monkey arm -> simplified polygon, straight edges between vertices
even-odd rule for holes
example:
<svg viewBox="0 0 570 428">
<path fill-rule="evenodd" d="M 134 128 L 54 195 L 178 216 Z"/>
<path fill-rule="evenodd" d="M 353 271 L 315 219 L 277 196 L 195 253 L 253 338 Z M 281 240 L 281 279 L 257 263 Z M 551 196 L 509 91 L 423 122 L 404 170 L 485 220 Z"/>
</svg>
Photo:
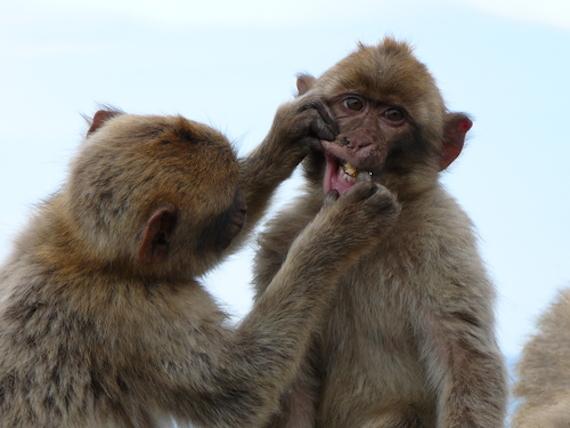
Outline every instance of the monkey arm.
<svg viewBox="0 0 570 428">
<path fill-rule="evenodd" d="M 295 168 L 308 153 L 311 146 L 318 145 L 320 139 L 333 140 L 338 133 L 338 128 L 325 104 L 320 99 L 316 93 L 311 92 L 281 106 L 276 113 L 272 126 L 268 134 L 261 144 L 247 157 L 240 161 L 240 187 L 244 194 L 248 211 L 246 224 L 239 237 L 231 247 L 230 251 L 236 248 L 249 233 L 263 215 L 270 199 L 279 184 L 288 178 Z"/>
<path fill-rule="evenodd" d="M 462 278 L 440 278 L 441 282 L 433 289 L 439 289 L 439 295 L 434 294 L 430 297 L 435 300 L 418 318 L 418 329 L 420 333 L 420 346 L 428 365 L 428 374 L 431 384 L 438 392 L 438 427 L 481 427 L 490 428 L 503 426 L 507 392 L 505 370 L 501 355 L 495 340 L 492 326 L 493 322 L 488 303 L 490 286 L 484 278 L 474 277 L 463 271 Z M 473 283 L 466 283 L 465 278 L 473 278 Z"/>
<path fill-rule="evenodd" d="M 162 384 L 168 402 L 177 403 L 175 397 L 187 396 L 186 406 L 172 409 L 176 416 L 212 427 L 260 426 L 278 409 L 280 396 L 293 380 L 309 341 L 309 337 L 322 313 L 330 302 L 335 289 L 334 282 L 340 271 L 329 267 L 335 260 L 313 245 L 309 245 L 289 254 L 282 267 L 277 273 L 264 294 L 260 297 L 252 311 L 233 332 L 218 325 L 201 326 L 198 352 L 195 332 L 184 354 L 174 355 L 167 352 L 169 348 L 166 344 L 159 358 L 152 359 L 163 363 L 158 368 L 157 380 Z M 334 242 L 322 244 L 334 247 Z"/>
<path fill-rule="evenodd" d="M 368 183 L 362 183 L 331 206 L 331 196 L 326 198 L 324 208 L 294 241 L 284 261 L 264 293 L 258 299 L 253 309 L 234 332 L 215 325 L 202 326 L 198 353 L 194 334 L 187 342 L 186 357 L 180 354 L 176 358 L 168 352 L 168 346 L 156 348 L 160 357 L 152 359 L 159 362 L 164 375 L 157 376 L 157 383 L 161 378 L 170 381 L 164 387 L 164 395 L 189 397 L 185 408 L 171 409 L 178 415 L 209 426 L 260 426 L 277 410 L 281 394 L 292 383 L 308 345 L 310 336 L 315 329 L 335 294 L 339 276 L 361 256 L 372 244 L 369 239 L 369 234 L 378 234 L 388 229 L 395 222 L 400 210 L 395 197 L 384 188 Z"/>
</svg>

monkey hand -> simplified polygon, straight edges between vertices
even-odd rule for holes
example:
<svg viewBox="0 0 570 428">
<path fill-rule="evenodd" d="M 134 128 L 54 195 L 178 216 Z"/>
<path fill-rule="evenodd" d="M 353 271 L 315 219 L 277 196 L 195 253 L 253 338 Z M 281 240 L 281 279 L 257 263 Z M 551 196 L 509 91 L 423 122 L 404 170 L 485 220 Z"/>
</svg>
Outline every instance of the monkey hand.
<svg viewBox="0 0 570 428">
<path fill-rule="evenodd" d="M 345 269 L 347 264 L 351 264 L 372 247 L 382 235 L 387 233 L 396 222 L 401 210 L 400 204 L 394 194 L 382 185 L 370 182 L 359 182 L 348 191 L 339 197 L 337 191 L 332 191 L 326 196 L 322 209 L 294 243 L 292 249 L 296 247 L 301 251 L 305 252 L 308 262 L 318 253 L 318 263 L 325 263 L 329 268 L 334 267 Z"/>
<path fill-rule="evenodd" d="M 395 223 L 399 215 L 401 207 L 394 194 L 385 187 L 379 184 L 371 182 L 359 182 L 339 198 L 335 190 L 326 195 L 320 215 L 326 216 L 326 221 L 332 225 L 338 240 L 342 241 L 344 248 L 359 247 L 365 242 L 370 239 L 377 241 L 378 235 L 383 233 Z"/>
<path fill-rule="evenodd" d="M 320 140 L 334 140 L 340 131 L 329 109 L 321 97 L 315 91 L 310 91 L 305 94 L 279 107 L 270 130 L 263 142 L 253 153 L 241 162 L 241 185 L 245 190 L 248 209 L 248 215 L 251 220 L 256 205 L 264 208 L 269 197 L 276 186 L 289 177 L 295 168 L 309 152 L 311 146 L 320 146 Z M 248 208 L 255 207 L 253 211 Z"/>
<path fill-rule="evenodd" d="M 285 150 L 291 155 L 295 155 L 300 160 L 306 155 L 311 147 L 320 147 L 320 140 L 326 140 L 333 141 L 339 133 L 339 128 L 330 109 L 319 94 L 314 91 L 310 91 L 288 103 L 281 106 L 277 111 L 271 132 L 280 146 L 278 150 Z"/>
</svg>

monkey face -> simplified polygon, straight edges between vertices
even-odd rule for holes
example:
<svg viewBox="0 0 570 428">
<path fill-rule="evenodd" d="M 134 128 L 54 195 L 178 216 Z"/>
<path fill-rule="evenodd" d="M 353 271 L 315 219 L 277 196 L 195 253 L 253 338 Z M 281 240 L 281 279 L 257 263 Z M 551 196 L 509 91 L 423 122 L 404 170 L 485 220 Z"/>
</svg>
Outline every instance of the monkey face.
<svg viewBox="0 0 570 428">
<path fill-rule="evenodd" d="M 333 189 L 341 193 L 349 189 L 357 180 L 375 180 L 401 194 L 400 190 L 427 186 L 437 179 L 437 173 L 448 166 L 460 154 L 466 132 L 472 124 L 464 114 L 447 112 L 437 86 L 426 67 L 415 58 L 407 45 L 388 38 L 376 46 L 360 45 L 358 49 L 330 69 L 317 79 L 304 75 L 300 76 L 301 82 L 296 85 L 304 91 L 313 89 L 322 95 L 331 109 L 339 126 L 340 133 L 334 142 L 321 141 L 322 150 L 313 152 L 304 163 L 306 174 L 311 181 L 321 183 L 325 192 Z"/>
<path fill-rule="evenodd" d="M 380 103 L 357 93 L 352 92 L 340 94 L 330 100 L 330 105 L 341 131 L 335 142 L 321 141 L 325 154 L 325 168 L 323 184 L 325 193 L 333 189 L 343 194 L 359 180 L 371 180 L 374 175 L 379 176 L 382 172 L 388 155 L 392 146 L 409 137 L 412 131 L 412 125 L 408 114 L 403 107 Z"/>
</svg>

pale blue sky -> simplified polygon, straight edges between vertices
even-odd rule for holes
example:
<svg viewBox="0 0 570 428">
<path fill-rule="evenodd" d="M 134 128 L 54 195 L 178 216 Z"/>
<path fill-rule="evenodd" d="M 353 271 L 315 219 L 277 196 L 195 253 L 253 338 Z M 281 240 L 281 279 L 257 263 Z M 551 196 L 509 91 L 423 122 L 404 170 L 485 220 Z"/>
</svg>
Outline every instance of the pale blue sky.
<svg viewBox="0 0 570 428">
<path fill-rule="evenodd" d="M 80 115 L 93 113 L 98 103 L 110 103 L 132 113 L 180 114 L 221 128 L 245 154 L 264 137 L 277 106 L 292 97 L 296 72 L 320 73 L 351 51 L 358 40 L 374 43 L 387 33 L 412 42 L 418 55 L 432 70 L 451 109 L 469 112 L 476 120 L 465 152 L 444 177 L 445 184 L 470 214 L 479 231 L 481 251 L 498 290 L 497 312 L 499 341 L 506 356 L 516 357 L 535 320 L 559 287 L 570 285 L 570 149 L 567 125 L 570 113 L 570 3 L 563 0 L 534 2 L 477 0 L 428 2 L 355 0 L 339 2 L 329 0 L 276 2 L 264 1 L 100 1 L 91 3 L 63 0 L 44 2 L 33 0 L 20 5 L 16 2 L 0 5 L 0 197 L 0 259 L 7 257 L 12 239 L 25 223 L 35 203 L 57 189 L 64 179 L 68 163 L 79 144 L 85 125 Z M 236 318 L 244 314 L 251 306 L 250 275 L 252 248 L 238 253 L 205 279 L 209 288 Z M 294 196 L 301 182 L 297 176 L 281 188 L 273 212 Z"/>
</svg>

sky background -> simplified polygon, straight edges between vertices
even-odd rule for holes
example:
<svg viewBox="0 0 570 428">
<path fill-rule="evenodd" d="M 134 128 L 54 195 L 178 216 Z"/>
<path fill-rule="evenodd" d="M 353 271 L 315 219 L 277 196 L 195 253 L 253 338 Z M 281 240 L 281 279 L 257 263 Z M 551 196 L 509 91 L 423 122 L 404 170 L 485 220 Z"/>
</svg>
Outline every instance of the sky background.
<svg viewBox="0 0 570 428">
<path fill-rule="evenodd" d="M 442 179 L 449 191 L 457 198 L 475 222 L 479 235 L 481 252 L 497 288 L 497 332 L 503 352 L 510 360 L 516 359 L 537 318 L 560 287 L 570 286 L 570 148 L 568 132 L 570 109 L 570 2 L 563 0 L 522 1 L 518 0 L 412 1 L 353 0 L 349 2 L 292 0 L 286 2 L 256 1 L 203 1 L 163 0 L 159 2 L 106 0 L 89 3 L 74 0 L 2 2 L 0 13 L 0 261 L 8 256 L 13 239 L 26 223 L 35 204 L 59 188 L 66 176 L 68 163 L 76 151 L 86 128 L 82 114 L 92 115 L 99 103 L 109 103 L 130 113 L 153 114 L 178 114 L 220 128 L 245 155 L 263 139 L 278 105 L 293 97 L 296 72 L 308 72 L 318 75 L 354 49 L 357 41 L 375 43 L 387 34 L 411 42 L 418 57 L 428 65 L 437 80 L 450 109 L 468 112 L 475 120 L 466 149 Z M 253 245 L 249 245 L 205 278 L 206 285 L 236 320 L 250 309 L 252 293 L 250 285 Z M 302 182 L 298 174 L 281 187 L 269 216 L 297 194 Z"/>
</svg>

